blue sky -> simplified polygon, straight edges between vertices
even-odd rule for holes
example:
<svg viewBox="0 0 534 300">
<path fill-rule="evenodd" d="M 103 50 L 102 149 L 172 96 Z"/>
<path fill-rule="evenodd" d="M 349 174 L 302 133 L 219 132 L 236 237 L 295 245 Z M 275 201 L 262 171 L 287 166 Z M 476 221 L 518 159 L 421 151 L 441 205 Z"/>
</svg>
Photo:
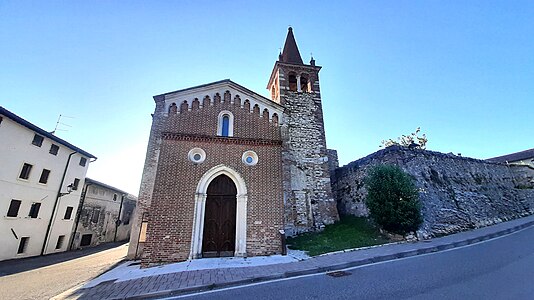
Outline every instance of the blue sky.
<svg viewBox="0 0 534 300">
<path fill-rule="evenodd" d="M 323 66 L 320 79 L 328 147 L 338 149 L 341 165 L 379 150 L 380 141 L 409 133 L 420 126 L 429 139 L 427 148 L 435 151 L 460 153 L 464 156 L 486 158 L 533 148 L 534 74 L 534 1 L 288 1 L 105 1 L 0 1 L 0 105 L 43 128 L 53 130 L 59 114 L 74 117 L 62 120 L 67 125 L 56 134 L 100 158 L 90 166 L 88 176 L 135 194 L 138 190 L 154 106 L 153 95 L 228 78 L 267 97 L 266 83 L 286 35 L 288 25 L 292 25 L 303 61 L 308 62 L 312 52 L 318 65 Z"/>
</svg>

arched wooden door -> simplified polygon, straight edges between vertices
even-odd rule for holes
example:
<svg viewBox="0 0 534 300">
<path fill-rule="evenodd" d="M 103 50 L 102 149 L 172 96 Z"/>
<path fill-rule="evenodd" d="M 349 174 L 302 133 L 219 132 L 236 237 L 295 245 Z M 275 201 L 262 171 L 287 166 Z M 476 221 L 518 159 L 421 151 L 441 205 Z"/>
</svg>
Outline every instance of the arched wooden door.
<svg viewBox="0 0 534 300">
<path fill-rule="evenodd" d="M 202 245 L 202 257 L 217 257 L 234 256 L 235 248 L 236 224 L 236 201 L 237 189 L 232 179 L 225 175 L 218 175 L 209 185 L 207 191 L 207 197 L 205 207 L 204 227 Z"/>
</svg>

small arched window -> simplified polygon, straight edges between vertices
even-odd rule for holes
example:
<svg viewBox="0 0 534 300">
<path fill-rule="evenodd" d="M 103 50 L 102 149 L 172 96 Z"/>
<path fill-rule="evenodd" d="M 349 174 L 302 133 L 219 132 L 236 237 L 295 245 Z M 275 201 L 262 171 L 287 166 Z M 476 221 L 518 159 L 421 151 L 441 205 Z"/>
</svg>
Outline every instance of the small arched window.
<svg viewBox="0 0 534 300">
<path fill-rule="evenodd" d="M 233 127 L 234 117 L 232 113 L 228 111 L 222 111 L 219 113 L 218 120 L 217 135 L 219 136 L 228 137 L 232 137 L 233 135 Z"/>
<path fill-rule="evenodd" d="M 226 137 L 229 136 L 229 117 L 228 115 L 224 115 L 222 119 L 222 131 L 221 135 Z"/>
</svg>

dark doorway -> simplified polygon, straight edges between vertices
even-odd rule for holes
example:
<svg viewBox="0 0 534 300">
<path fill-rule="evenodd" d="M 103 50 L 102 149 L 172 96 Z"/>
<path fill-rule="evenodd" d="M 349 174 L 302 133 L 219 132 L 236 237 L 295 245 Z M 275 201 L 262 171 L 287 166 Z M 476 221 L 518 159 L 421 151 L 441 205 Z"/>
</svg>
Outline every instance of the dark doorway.
<svg viewBox="0 0 534 300">
<path fill-rule="evenodd" d="M 227 175 L 220 175 L 213 180 L 208 187 L 205 208 L 204 226 L 202 248 L 202 257 L 218 257 L 233 256 L 235 249 L 236 219 L 236 197 L 237 191 L 234 182 Z"/>
<path fill-rule="evenodd" d="M 91 243 L 92 238 L 92 234 L 84 234 L 83 236 L 82 234 L 80 245 L 81 247 L 85 246 L 89 246 Z"/>
</svg>

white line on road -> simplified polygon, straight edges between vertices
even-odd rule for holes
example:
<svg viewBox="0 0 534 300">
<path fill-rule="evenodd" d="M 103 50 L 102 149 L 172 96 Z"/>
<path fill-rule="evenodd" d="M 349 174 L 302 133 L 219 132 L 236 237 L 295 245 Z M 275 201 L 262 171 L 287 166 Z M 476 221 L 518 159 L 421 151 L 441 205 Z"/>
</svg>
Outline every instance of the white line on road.
<svg viewBox="0 0 534 300">
<path fill-rule="evenodd" d="M 254 283 L 244 284 L 245 285 L 234 286 L 211 290 L 182 295 L 173 296 L 161 299 L 167 300 L 184 298 L 201 295 L 208 294 L 254 286 L 267 284 L 309 277 L 323 275 L 334 270 L 324 272 L 297 276 L 293 277 L 276 279 Z M 457 250 L 476 245 L 500 239 L 523 231 L 532 227 L 530 226 L 525 228 L 506 234 L 500 236 L 485 240 L 466 245 L 448 249 L 406 257 L 389 260 L 373 263 L 341 269 L 335 271 L 348 271 L 396 261 L 411 259 L 413 258 L 431 255 Z"/>
</svg>

